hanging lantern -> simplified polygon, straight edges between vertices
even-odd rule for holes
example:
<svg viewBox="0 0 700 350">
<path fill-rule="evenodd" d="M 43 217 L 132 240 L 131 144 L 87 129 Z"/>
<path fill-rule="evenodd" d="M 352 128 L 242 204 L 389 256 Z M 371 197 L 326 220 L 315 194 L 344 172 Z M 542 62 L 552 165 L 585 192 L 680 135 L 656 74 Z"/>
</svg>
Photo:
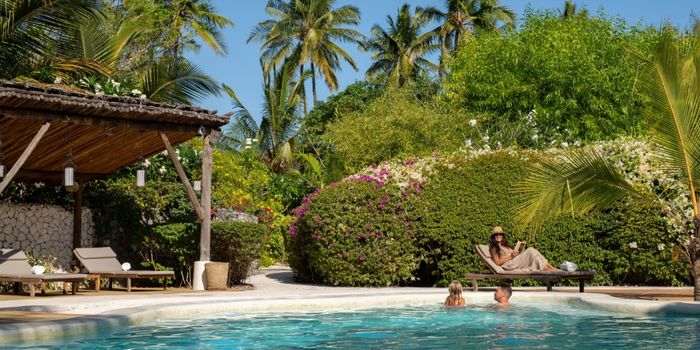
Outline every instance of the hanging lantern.
<svg viewBox="0 0 700 350">
<path fill-rule="evenodd" d="M 74 164 L 72 155 L 69 151 L 68 156 L 68 161 L 65 163 L 64 168 L 64 183 L 63 181 L 64 186 L 68 188 L 72 188 L 75 184 L 75 164 Z"/>
<path fill-rule="evenodd" d="M 145 169 L 137 169 L 136 172 L 136 186 L 139 187 L 144 187 L 145 185 L 145 178 L 146 174 L 145 173 Z"/>
<path fill-rule="evenodd" d="M 200 192 L 202 188 L 202 184 L 200 180 L 195 180 L 193 184 L 193 187 L 194 191 Z"/>
</svg>

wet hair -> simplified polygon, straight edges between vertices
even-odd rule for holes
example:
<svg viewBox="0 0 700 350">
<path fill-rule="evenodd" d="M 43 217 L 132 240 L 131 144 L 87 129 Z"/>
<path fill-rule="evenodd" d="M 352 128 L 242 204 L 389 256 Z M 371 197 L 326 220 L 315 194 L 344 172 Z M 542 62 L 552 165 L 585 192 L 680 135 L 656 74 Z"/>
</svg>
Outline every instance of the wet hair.
<svg viewBox="0 0 700 350">
<path fill-rule="evenodd" d="M 495 250 L 497 255 L 500 256 L 501 251 L 499 246 L 495 239 L 496 234 L 492 234 L 490 237 L 490 250 Z M 507 237 L 505 233 L 501 233 L 499 234 L 503 235 L 502 245 L 506 247 L 512 248 L 509 244 L 507 240 Z"/>
<path fill-rule="evenodd" d="M 508 299 L 511 297 L 512 293 L 512 289 L 510 285 L 506 284 L 496 287 L 498 288 L 506 294 L 506 299 Z"/>
<path fill-rule="evenodd" d="M 454 280 L 449 284 L 448 289 L 450 295 L 461 295 L 463 290 L 462 286 L 460 282 L 456 280 Z"/>
</svg>

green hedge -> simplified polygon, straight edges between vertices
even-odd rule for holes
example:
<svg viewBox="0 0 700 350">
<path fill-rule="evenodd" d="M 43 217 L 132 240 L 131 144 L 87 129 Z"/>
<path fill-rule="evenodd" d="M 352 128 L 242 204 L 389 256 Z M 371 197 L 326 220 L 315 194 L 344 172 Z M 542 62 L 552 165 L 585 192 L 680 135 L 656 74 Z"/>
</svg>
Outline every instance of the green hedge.
<svg viewBox="0 0 700 350">
<path fill-rule="evenodd" d="M 211 258 L 215 261 L 229 262 L 229 284 L 239 284 L 244 282 L 253 263 L 260 257 L 263 246 L 270 231 L 265 225 L 241 222 L 212 222 Z"/>
<path fill-rule="evenodd" d="M 501 151 L 475 157 L 453 157 L 441 160 L 424 186 L 418 184 L 410 195 L 393 184 L 386 184 L 370 177 L 351 180 L 324 189 L 307 198 L 295 212 L 298 222 L 292 226 L 288 240 L 290 262 L 299 280 L 341 285 L 380 285 L 393 284 L 446 285 L 453 279 L 463 279 L 466 273 L 482 271 L 484 264 L 473 251 L 476 244 L 487 244 L 491 228 L 498 224 L 511 233 L 516 225 L 513 209 L 519 200 L 513 194 L 513 185 L 527 174 L 528 168 L 534 160 L 517 153 Z M 667 228 L 660 216 L 661 209 L 652 200 L 613 204 L 606 210 L 582 217 L 563 216 L 546 224 L 537 235 L 512 233 L 509 237 L 510 241 L 525 240 L 538 249 L 556 266 L 566 260 L 576 262 L 580 269 L 595 269 L 598 273 L 593 283 L 602 285 L 617 284 L 681 285 L 689 282 L 686 263 L 672 260 Z M 368 233 L 393 239 L 393 245 L 380 244 L 384 240 L 359 238 Z M 378 210 L 377 204 L 384 201 L 386 210 Z M 365 263 L 358 260 L 359 254 L 366 256 Z M 538 157 L 533 153 L 528 153 L 528 157 Z"/>
</svg>

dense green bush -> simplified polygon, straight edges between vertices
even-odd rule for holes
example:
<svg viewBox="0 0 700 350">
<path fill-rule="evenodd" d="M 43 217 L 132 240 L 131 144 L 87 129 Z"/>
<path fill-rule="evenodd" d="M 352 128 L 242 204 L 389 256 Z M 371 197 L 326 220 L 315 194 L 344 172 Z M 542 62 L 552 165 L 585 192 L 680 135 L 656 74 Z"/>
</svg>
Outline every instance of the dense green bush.
<svg viewBox="0 0 700 350">
<path fill-rule="evenodd" d="M 143 261 L 141 265 L 145 268 L 159 270 L 173 270 L 177 276 L 176 281 L 180 281 L 180 285 L 191 285 L 192 279 L 192 272 L 193 262 L 198 259 L 199 225 L 191 223 L 175 223 L 152 227 L 151 234 L 144 237 L 140 245 L 139 254 Z"/>
<path fill-rule="evenodd" d="M 297 279 L 302 281 L 340 285 L 384 286 L 400 284 L 411 280 L 412 273 L 418 266 L 418 256 L 415 247 L 413 230 L 404 208 L 404 199 L 402 195 L 390 190 L 368 178 L 361 178 L 352 181 L 341 183 L 313 196 L 313 201 L 307 198 L 301 206 L 293 211 L 298 220 L 291 230 L 287 242 L 289 253 L 289 263 L 293 267 Z"/>
<path fill-rule="evenodd" d="M 212 222 L 211 258 L 215 261 L 229 262 L 229 273 L 228 284 L 239 284 L 244 282 L 253 264 L 260 256 L 265 241 L 270 231 L 265 225 L 241 222 Z"/>
<path fill-rule="evenodd" d="M 641 115 L 642 101 L 636 90 L 638 68 L 642 63 L 635 55 L 649 56 L 658 37 L 657 30 L 628 26 L 623 20 L 609 18 L 602 14 L 592 17 L 582 15 L 564 19 L 555 11 L 527 11 L 520 29 L 507 35 L 483 36 L 462 47 L 451 63 L 449 76 L 444 86 L 444 101 L 473 113 L 482 113 L 481 132 L 488 135 L 493 142 L 499 141 L 506 145 L 515 143 L 521 146 L 548 146 L 550 142 L 566 142 L 611 139 L 621 134 L 634 134 L 643 130 Z M 535 120 L 537 125 L 531 128 L 522 121 L 532 109 L 537 111 Z"/>
<path fill-rule="evenodd" d="M 303 201 L 303 205 L 295 210 L 299 221 L 292 227 L 288 238 L 290 262 L 300 279 L 332 284 L 353 285 L 402 284 L 445 285 L 454 279 L 463 279 L 466 273 L 482 271 L 484 264 L 473 251 L 476 244 L 487 244 L 491 228 L 498 224 L 510 233 L 510 241 L 524 240 L 539 250 L 556 266 L 566 260 L 576 262 L 580 269 L 598 270 L 594 283 L 603 285 L 614 284 L 679 285 L 689 282 L 684 262 L 671 259 L 673 240 L 661 215 L 660 205 L 651 200 L 611 204 L 606 210 L 583 217 L 562 216 L 545 224 L 539 233 L 512 232 L 517 225 L 513 209 L 520 201 L 513 193 L 514 185 L 527 174 L 529 167 L 546 154 L 531 152 L 497 151 L 408 160 L 402 163 L 383 164 L 321 191 Z M 390 280 L 387 276 L 387 263 L 369 265 L 357 263 L 356 256 L 348 261 L 341 259 L 343 252 L 361 252 L 369 261 L 371 254 L 407 265 L 391 267 L 397 271 Z M 403 237 L 398 246 L 377 245 L 374 239 L 363 238 L 366 233 L 382 237 Z M 377 204 L 386 201 L 388 211 L 379 210 Z M 380 280 L 368 278 L 376 274 Z M 401 253 L 401 259 L 391 258 Z"/>
<path fill-rule="evenodd" d="M 409 88 L 398 90 L 390 90 L 360 111 L 345 115 L 328 126 L 324 138 L 345 161 L 349 171 L 357 171 L 368 165 L 399 157 L 431 154 L 433 150 L 454 150 L 464 144 L 464 133 L 467 123 L 466 119 L 455 118 L 447 106 L 420 101 Z"/>
</svg>

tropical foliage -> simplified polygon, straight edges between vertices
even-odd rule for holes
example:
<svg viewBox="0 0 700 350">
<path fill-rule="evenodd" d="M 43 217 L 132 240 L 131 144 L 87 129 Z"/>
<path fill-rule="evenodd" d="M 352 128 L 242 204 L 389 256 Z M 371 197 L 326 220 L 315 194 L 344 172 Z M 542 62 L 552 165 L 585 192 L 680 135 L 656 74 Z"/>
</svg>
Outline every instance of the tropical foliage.
<svg viewBox="0 0 700 350">
<path fill-rule="evenodd" d="M 364 37 L 362 33 L 349 27 L 360 23 L 360 14 L 357 7 L 348 5 L 335 8 L 335 0 L 268 0 L 267 13 L 273 18 L 259 23 L 251 32 L 248 41 L 258 41 L 263 43 L 261 56 L 266 72 L 273 70 L 284 62 L 300 68 L 300 75 L 305 73 L 305 64 L 309 63 L 312 83 L 313 101 L 317 102 L 316 79 L 317 72 L 322 75 L 327 86 L 332 90 L 338 89 L 338 80 L 335 72 L 340 68 L 340 60 L 344 61 L 357 71 L 356 61 L 338 44 L 342 42 L 360 44 Z M 304 98 L 305 114 L 307 110 L 305 97 Z"/>
<path fill-rule="evenodd" d="M 286 238 L 290 262 L 299 280 L 342 285 L 447 285 L 451 280 L 462 279 L 466 273 L 480 271 L 484 263 L 474 254 L 469 254 L 476 244 L 486 244 L 490 230 L 496 224 L 511 232 L 511 240 L 523 239 L 539 249 L 556 266 L 567 260 L 576 262 L 581 269 L 596 269 L 596 284 L 615 284 L 682 285 L 688 281 L 683 262 L 672 260 L 677 243 L 659 205 L 650 200 L 644 201 L 616 202 L 610 209 L 583 217 L 564 216 L 545 222 L 541 233 L 515 231 L 518 221 L 514 213 L 520 198 L 513 197 L 513 190 L 520 178 L 527 176 L 530 166 L 541 160 L 557 155 L 550 152 L 469 150 L 447 155 L 439 155 L 388 162 L 367 169 L 310 195 L 293 211 L 294 221 Z M 635 153 L 627 154 L 627 150 L 639 145 L 625 142 L 600 145 L 615 159 L 630 161 L 629 165 L 640 161 Z"/>
<path fill-rule="evenodd" d="M 695 299 L 700 301 L 700 208 L 698 201 L 697 189 L 700 184 L 700 142 L 700 74 L 700 47 L 696 38 L 680 39 L 670 30 L 666 29 L 654 60 L 647 62 L 640 73 L 641 87 L 650 105 L 645 111 L 645 119 L 649 122 L 655 152 L 663 161 L 659 164 L 662 170 L 672 175 L 683 185 L 679 192 L 690 199 L 692 210 L 688 220 L 692 220 L 693 225 L 685 229 L 686 241 L 680 247 L 690 263 L 695 285 Z M 630 195 L 639 196 L 639 192 L 632 188 L 600 154 L 593 152 L 583 155 L 573 155 L 533 171 L 532 175 L 523 182 L 521 190 L 528 202 L 519 211 L 527 219 L 525 223 L 537 223 L 547 216 L 559 213 L 563 210 L 585 213 L 597 207 L 606 207 L 611 205 L 610 199 Z M 561 200 L 561 194 L 568 195 L 568 200 Z M 546 180 L 545 176 L 553 176 L 554 181 Z M 564 189 L 562 181 L 567 181 Z"/>
<path fill-rule="evenodd" d="M 387 16 L 387 29 L 383 28 L 379 25 L 374 25 L 371 30 L 372 36 L 366 44 L 366 49 L 372 53 L 373 64 L 369 67 L 366 74 L 370 78 L 386 75 L 387 86 L 400 87 L 409 82 L 417 80 L 420 76 L 434 70 L 436 66 L 425 57 L 439 49 L 438 37 L 434 31 L 423 32 L 431 19 L 420 11 L 412 12 L 409 4 L 404 4 L 398 11 L 396 17 Z"/>
<path fill-rule="evenodd" d="M 645 130 L 641 115 L 643 102 L 639 95 L 638 75 L 642 65 L 635 52 L 645 57 L 652 57 L 654 43 L 659 39 L 655 30 L 636 27 L 628 27 L 622 20 L 609 18 L 602 14 L 595 17 L 582 15 L 564 20 L 554 11 L 526 11 L 521 29 L 506 35 L 485 35 L 465 46 L 457 53 L 451 63 L 447 80 L 444 85 L 444 101 L 472 112 L 481 113 L 485 119 L 479 120 L 482 130 L 489 130 L 489 135 L 518 123 L 533 109 L 537 112 L 537 135 L 561 142 L 587 141 L 613 138 L 621 134 L 637 135 Z M 511 140 L 501 140 L 505 145 L 515 144 L 525 147 L 536 145 L 538 140 L 526 134 L 518 134 L 517 130 Z"/>
</svg>

